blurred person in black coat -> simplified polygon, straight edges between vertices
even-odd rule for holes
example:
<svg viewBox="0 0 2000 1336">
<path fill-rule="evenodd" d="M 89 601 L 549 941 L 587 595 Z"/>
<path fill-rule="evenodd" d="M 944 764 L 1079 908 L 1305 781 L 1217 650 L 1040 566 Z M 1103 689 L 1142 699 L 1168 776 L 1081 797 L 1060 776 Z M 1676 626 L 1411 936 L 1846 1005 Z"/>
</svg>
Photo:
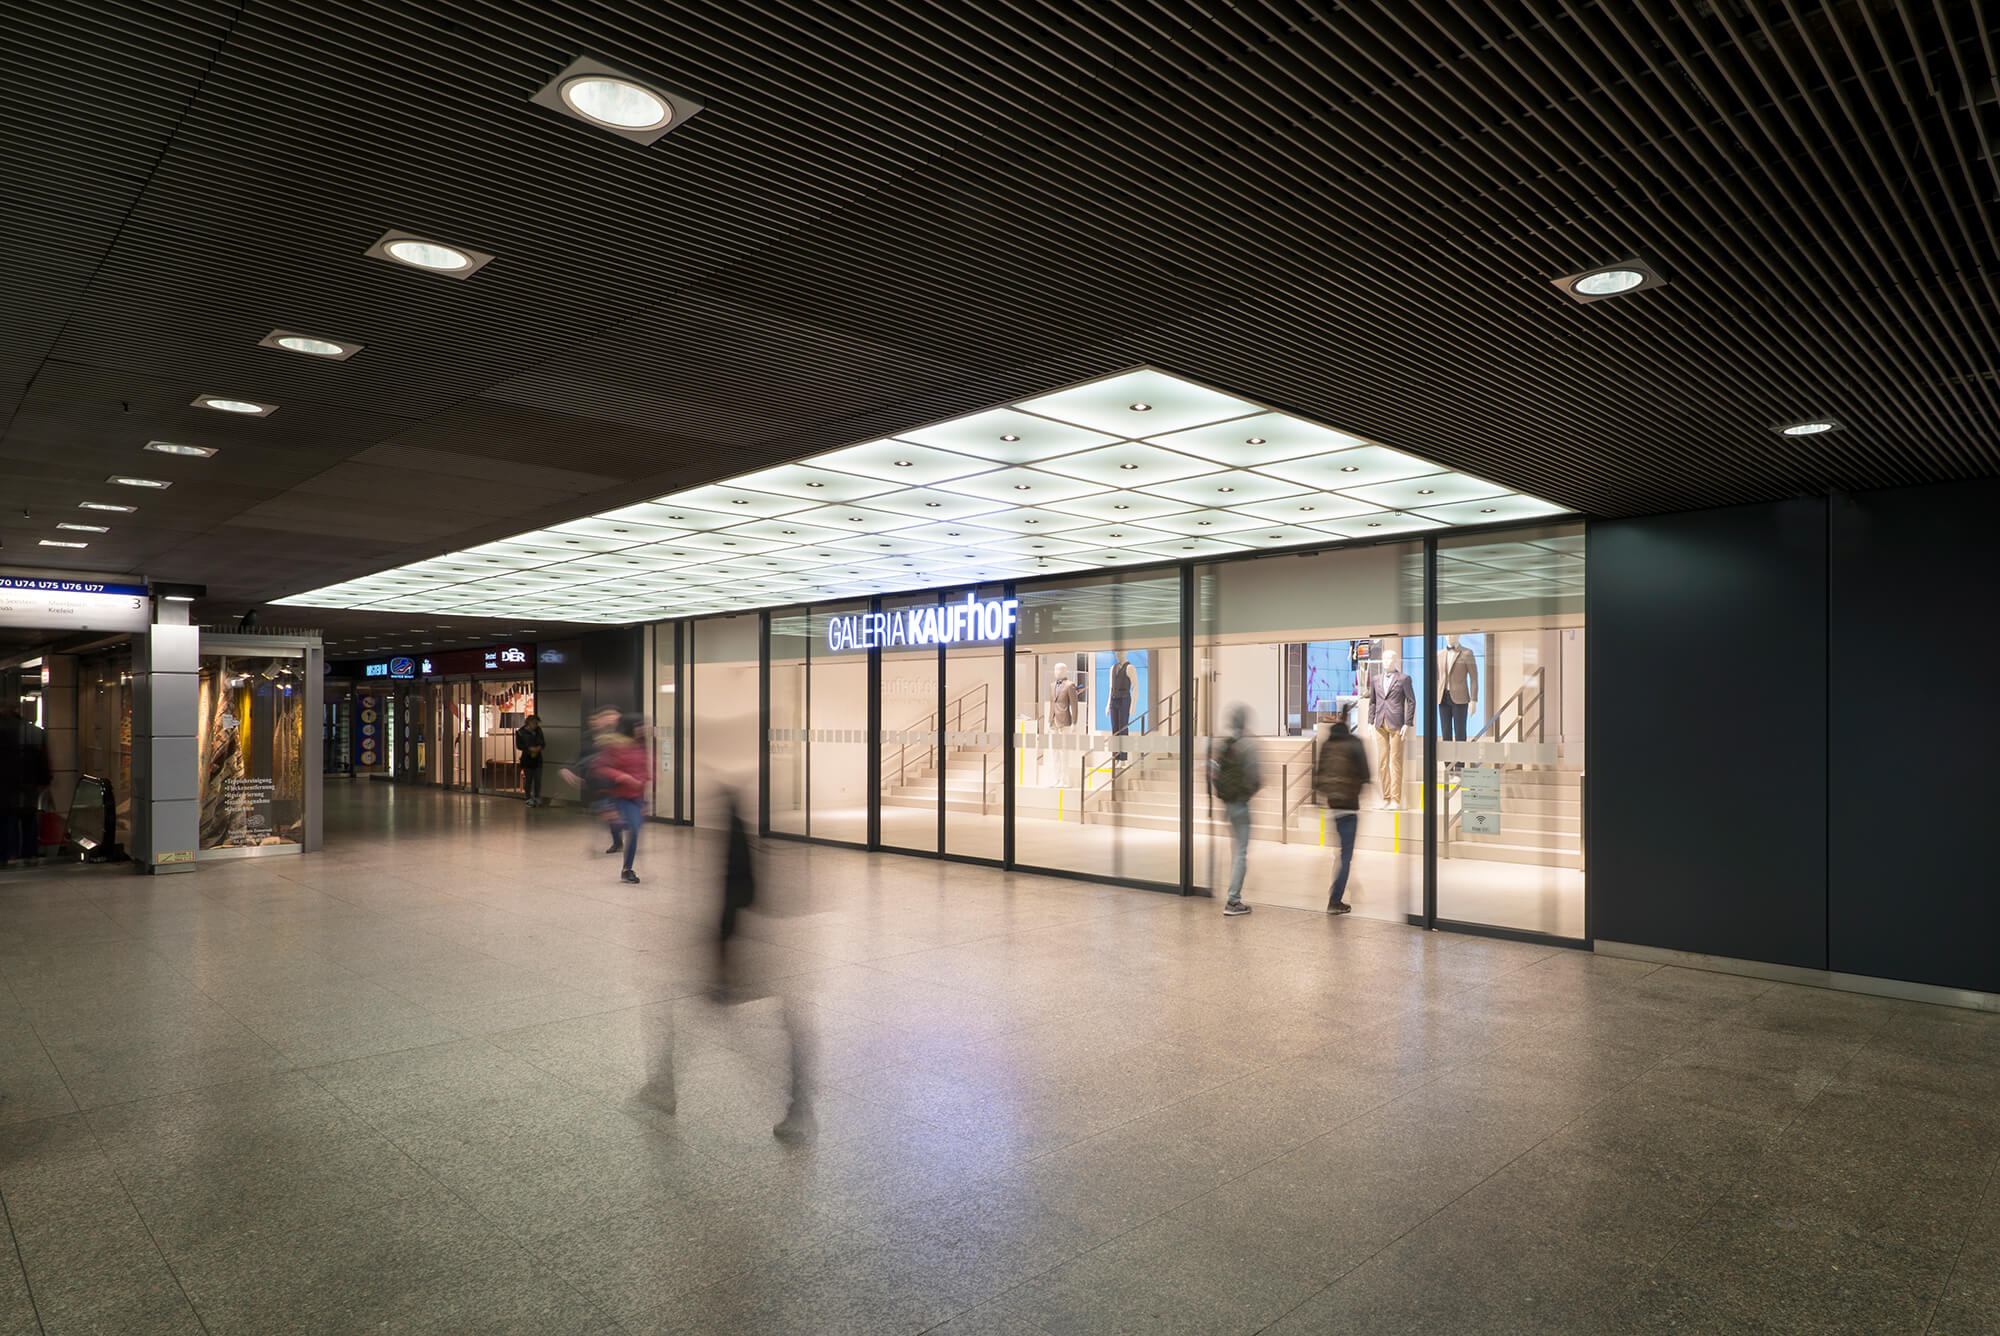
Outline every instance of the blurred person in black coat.
<svg viewBox="0 0 2000 1336">
<path fill-rule="evenodd" d="M 758 882 L 755 851 L 738 795 L 731 791 L 726 798 L 726 840 L 722 871 L 722 893 L 716 945 L 716 971 L 710 998 L 721 1006 L 750 1001 L 768 995 L 742 972 L 742 916 L 758 905 Z M 788 992 L 780 997 L 789 1053 L 789 1101 L 785 1116 L 772 1130 L 781 1141 L 794 1144 L 812 1140 L 818 1128 L 811 1101 L 813 1056 L 812 1039 L 799 1001 Z M 641 1097 L 669 1114 L 676 1110 L 671 1030 L 661 1044 Z M 775 908 L 767 903 L 762 912 L 769 913 Z"/>
<path fill-rule="evenodd" d="M 39 857 L 37 809 L 42 796 L 49 792 L 52 779 L 44 731 L 20 715 L 16 701 L 0 699 L 0 867 L 16 858 L 35 859 Z"/>
</svg>

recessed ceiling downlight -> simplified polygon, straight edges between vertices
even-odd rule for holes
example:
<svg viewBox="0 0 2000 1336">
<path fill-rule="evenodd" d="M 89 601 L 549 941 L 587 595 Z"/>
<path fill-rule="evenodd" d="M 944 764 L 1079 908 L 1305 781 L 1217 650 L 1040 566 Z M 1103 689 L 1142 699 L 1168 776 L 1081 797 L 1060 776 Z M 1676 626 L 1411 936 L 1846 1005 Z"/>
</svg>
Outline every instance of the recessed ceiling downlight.
<svg viewBox="0 0 2000 1336">
<path fill-rule="evenodd" d="M 137 512 L 137 506 L 109 503 L 87 502 L 79 502 L 79 508 L 94 511 L 128 514 Z"/>
<path fill-rule="evenodd" d="M 1780 434 L 1793 437 L 1814 435 L 1835 430 L 1839 424 L 1829 419 L 1816 419 L 1786 425 L 1779 428 Z"/>
<path fill-rule="evenodd" d="M 465 279 L 491 261 L 494 256 L 464 246 L 398 230 L 389 230 L 363 253 L 370 257 L 444 277 Z M 277 331 L 284 334 L 293 334 L 297 331 Z"/>
<path fill-rule="evenodd" d="M 1553 284 L 1574 301 L 1586 304 L 1639 291 L 1663 286 L 1667 280 L 1662 270 L 1648 260 L 1634 257 L 1551 280 Z"/>
<path fill-rule="evenodd" d="M 566 79 L 559 88 L 562 99 L 576 114 L 597 124 L 624 131 L 640 131 L 664 127 L 672 121 L 674 111 L 665 99 L 630 81 L 599 74 Z"/>
<path fill-rule="evenodd" d="M 637 143 L 649 145 L 702 110 L 702 103 L 690 95 L 585 55 L 572 62 L 531 97 L 530 102 Z"/>
<path fill-rule="evenodd" d="M 472 264 L 471 257 L 458 249 L 440 244 L 417 240 L 401 240 L 390 243 L 385 249 L 391 257 L 403 263 L 426 269 L 450 272 L 467 268 Z"/>
<path fill-rule="evenodd" d="M 360 346 L 281 330 L 274 331 L 263 341 L 265 345 L 300 354 L 330 360 L 344 360 L 360 350 Z"/>
<path fill-rule="evenodd" d="M 1573 286 L 1576 291 L 1593 296 L 1610 296 L 1629 291 L 1644 282 L 1645 275 L 1635 270 L 1614 268 L 1587 275 L 1577 281 Z"/>
<path fill-rule="evenodd" d="M 225 396 L 209 395 L 199 395 L 192 401 L 193 405 L 231 414 L 250 416 L 267 416 L 276 411 L 277 406 Z"/>
<path fill-rule="evenodd" d="M 171 481 L 125 475 L 111 475 L 105 480 L 112 484 L 151 489 L 164 489 L 172 486 Z"/>
<path fill-rule="evenodd" d="M 147 451 L 186 457 L 195 457 L 204 458 L 211 457 L 217 453 L 216 448 L 159 440 L 147 442 L 143 449 Z"/>
</svg>

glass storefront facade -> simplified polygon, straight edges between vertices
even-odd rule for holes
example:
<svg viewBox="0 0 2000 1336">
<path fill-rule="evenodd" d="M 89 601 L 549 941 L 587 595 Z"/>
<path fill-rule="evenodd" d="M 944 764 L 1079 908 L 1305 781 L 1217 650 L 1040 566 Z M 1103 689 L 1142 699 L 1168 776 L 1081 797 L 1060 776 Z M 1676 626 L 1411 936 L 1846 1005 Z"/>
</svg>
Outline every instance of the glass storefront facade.
<svg viewBox="0 0 2000 1336">
<path fill-rule="evenodd" d="M 660 765 L 656 816 L 716 826 L 732 793 L 771 835 L 991 863 L 1222 897 L 1232 880 L 1233 825 L 1212 791 L 1210 763 L 1239 720 L 1244 745 L 1254 748 L 1263 785 L 1248 803 L 1245 902 L 1321 912 L 1349 846 L 1344 898 L 1362 916 L 1569 940 L 1584 938 L 1584 530 L 1572 524 L 1469 533 L 1409 533 L 1369 544 L 1232 557 L 658 624 L 650 629 L 653 737 Z M 1359 742 L 1369 781 L 1350 809 L 1323 803 L 1321 761 L 1338 725 Z"/>
</svg>

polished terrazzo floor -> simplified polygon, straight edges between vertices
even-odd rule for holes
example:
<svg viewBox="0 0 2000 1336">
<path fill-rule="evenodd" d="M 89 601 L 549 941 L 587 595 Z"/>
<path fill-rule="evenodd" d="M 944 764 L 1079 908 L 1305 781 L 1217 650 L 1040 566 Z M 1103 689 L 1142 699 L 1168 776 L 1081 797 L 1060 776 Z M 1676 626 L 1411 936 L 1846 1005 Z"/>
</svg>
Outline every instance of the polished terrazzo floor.
<svg viewBox="0 0 2000 1336">
<path fill-rule="evenodd" d="M 708 833 L 649 828 L 637 887 L 620 884 L 581 816 L 494 799 L 329 784 L 329 851 L 151 879 L 118 873 L 0 878 L 0 1191 L 14 1252 L 0 1263 L 0 1333 L 952 1333 L 956 1336 L 1065 1336 L 1069 1333 L 1992 1332 L 2000 1323 L 2000 1018 L 1275 908 L 1224 921 L 1217 903 L 901 857 L 773 845 L 765 881 L 794 892 L 788 914 L 752 923 L 744 974 L 795 998 L 817 1043 L 819 1139 L 780 1144 L 787 1055 L 779 1001 L 708 1002 L 716 840 Z M 634 1098 L 671 1034 L 679 1097 L 671 1117 Z"/>
</svg>

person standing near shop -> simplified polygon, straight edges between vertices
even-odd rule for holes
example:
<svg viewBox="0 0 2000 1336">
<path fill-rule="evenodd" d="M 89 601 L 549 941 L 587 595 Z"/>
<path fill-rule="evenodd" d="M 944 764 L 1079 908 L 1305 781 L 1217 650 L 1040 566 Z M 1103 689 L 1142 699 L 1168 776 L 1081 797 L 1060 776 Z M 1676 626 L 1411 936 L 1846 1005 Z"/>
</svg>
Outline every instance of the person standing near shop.
<svg viewBox="0 0 2000 1336">
<path fill-rule="evenodd" d="M 1230 706 L 1227 735 L 1212 754 L 1208 766 L 1210 792 L 1224 803 L 1232 837 L 1232 872 L 1223 913 L 1227 916 L 1247 915 L 1251 908 L 1240 899 L 1246 873 L 1251 824 L 1250 800 L 1262 788 L 1256 741 L 1245 736 L 1248 719 L 1248 707 L 1241 704 Z"/>
<path fill-rule="evenodd" d="M 547 805 L 541 794 L 541 778 L 545 740 L 539 715 L 529 714 L 514 735 L 521 773 L 523 790 L 527 805 L 531 807 Z"/>
<path fill-rule="evenodd" d="M 1332 721 L 1327 738 L 1321 743 L 1314 770 L 1314 792 L 1334 821 L 1339 843 L 1338 859 L 1326 912 L 1337 915 L 1352 912 L 1345 899 L 1357 831 L 1360 792 L 1370 778 L 1365 748 L 1349 727 L 1345 710 Z"/>
<path fill-rule="evenodd" d="M 0 867 L 17 857 L 26 860 L 39 860 L 38 804 L 49 790 L 52 780 L 43 730 L 22 716 L 14 700 L 0 700 Z"/>
</svg>

